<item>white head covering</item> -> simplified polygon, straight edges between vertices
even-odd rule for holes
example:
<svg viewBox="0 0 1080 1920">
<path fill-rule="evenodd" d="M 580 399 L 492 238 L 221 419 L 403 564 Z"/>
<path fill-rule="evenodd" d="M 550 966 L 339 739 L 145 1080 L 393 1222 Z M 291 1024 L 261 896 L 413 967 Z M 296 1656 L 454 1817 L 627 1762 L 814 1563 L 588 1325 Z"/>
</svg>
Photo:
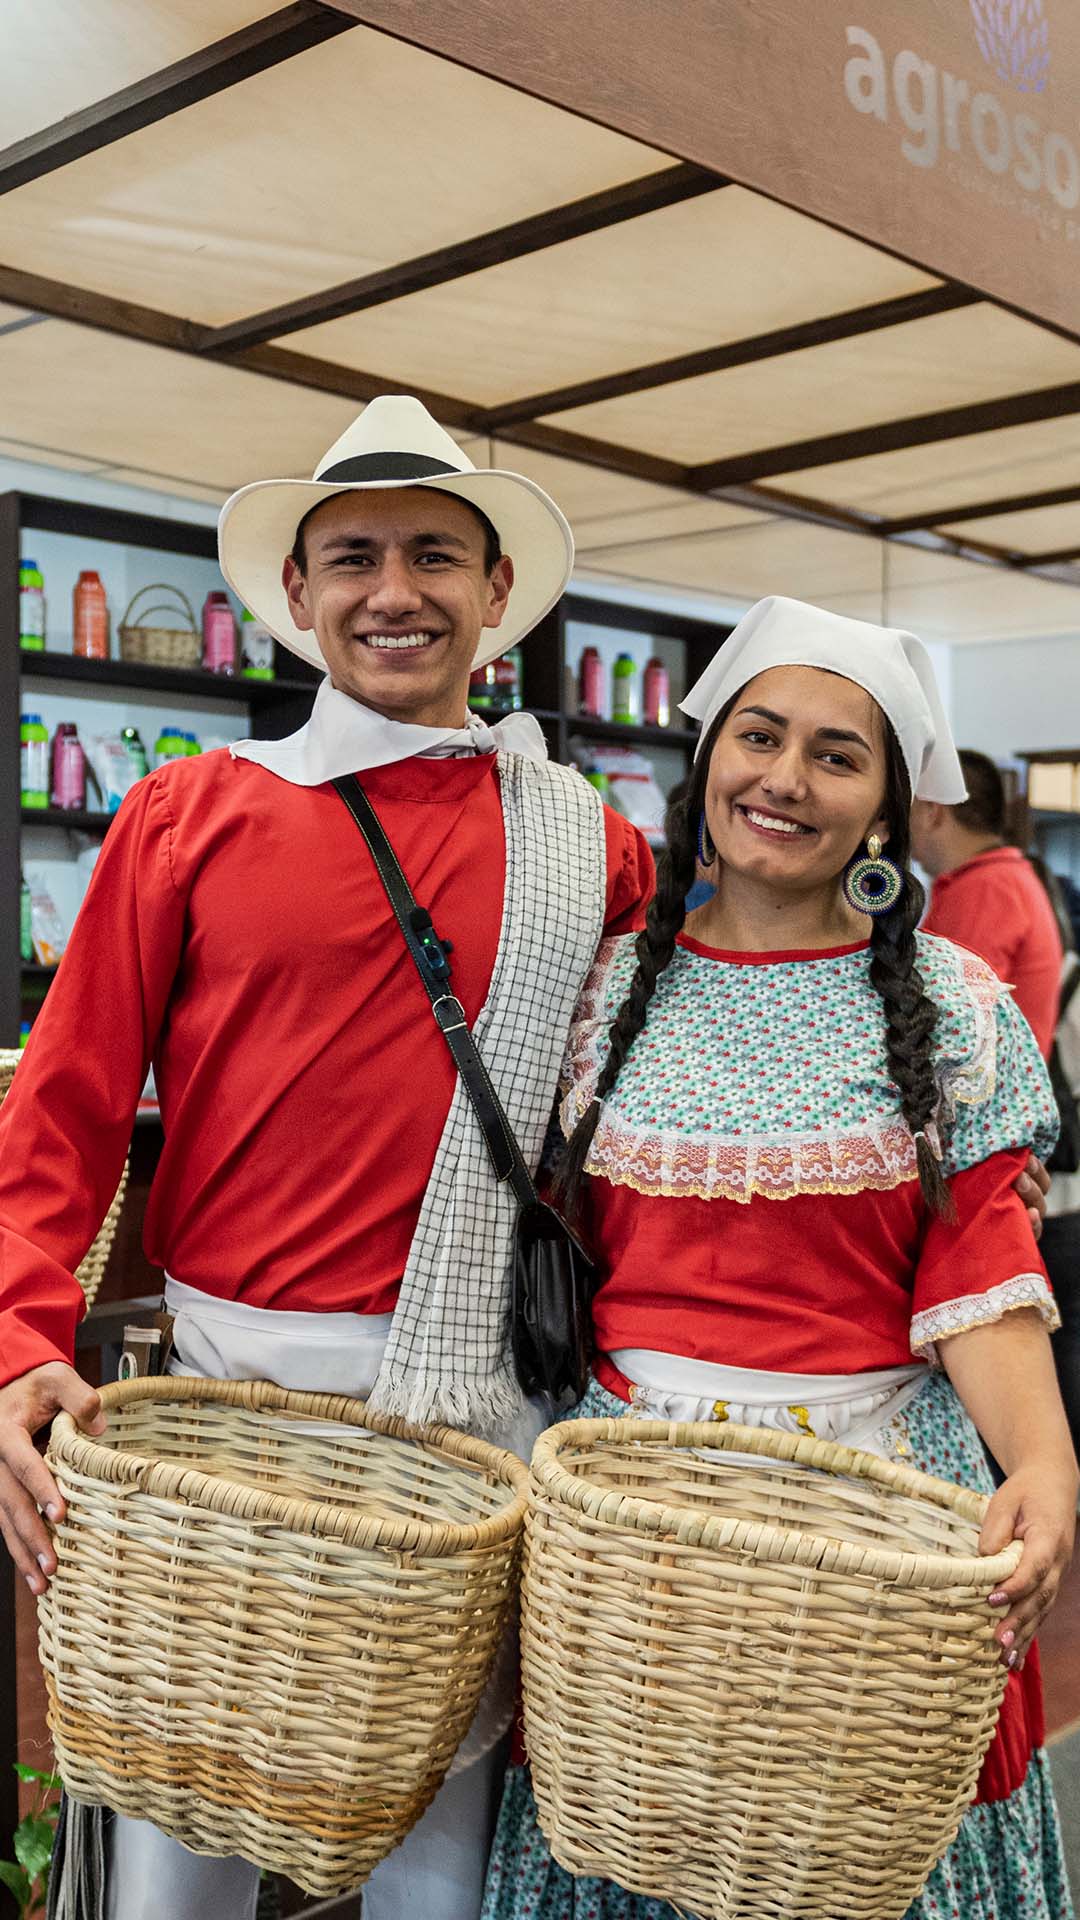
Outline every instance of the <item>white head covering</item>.
<svg viewBox="0 0 1080 1920">
<path fill-rule="evenodd" d="M 681 703 L 681 711 L 702 723 L 702 741 L 723 705 L 760 673 L 778 666 L 808 666 L 835 672 L 865 689 L 879 705 L 895 731 L 914 797 L 951 805 L 967 798 L 963 774 L 926 646 L 912 634 L 841 616 L 793 599 L 773 595 L 756 603 L 738 624 Z"/>
</svg>

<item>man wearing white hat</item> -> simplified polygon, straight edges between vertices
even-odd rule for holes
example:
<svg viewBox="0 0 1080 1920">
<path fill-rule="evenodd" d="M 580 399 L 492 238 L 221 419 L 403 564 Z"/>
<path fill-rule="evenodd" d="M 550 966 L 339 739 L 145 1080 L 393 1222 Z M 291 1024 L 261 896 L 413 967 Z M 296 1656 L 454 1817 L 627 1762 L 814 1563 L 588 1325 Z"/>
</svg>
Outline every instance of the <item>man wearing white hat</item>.
<svg viewBox="0 0 1080 1920">
<path fill-rule="evenodd" d="M 285 742 L 254 741 L 161 769 L 136 785 L 110 830 L 64 960 L 0 1118 L 0 1529 L 35 1594 L 56 1566 L 39 1507 L 55 1520 L 63 1505 L 30 1437 L 63 1406 L 91 1433 L 102 1428 L 97 1398 L 70 1366 L 83 1295 L 73 1276 L 117 1183 L 147 1067 L 153 1059 L 166 1137 L 145 1220 L 147 1253 L 165 1269 L 177 1371 L 274 1380 L 287 1387 L 368 1395 L 380 1409 L 462 1425 L 527 1451 L 540 1420 L 516 1382 L 506 1342 L 513 1197 L 494 1181 L 475 1119 L 370 857 L 332 781 L 358 773 L 414 892 L 452 945 L 452 982 L 526 1159 L 535 1165 L 551 1110 L 568 1020 L 602 934 L 639 925 L 653 877 L 646 843 L 569 770 L 548 763 L 537 723 L 521 714 L 490 728 L 465 708 L 469 673 L 528 633 L 562 594 L 573 562 L 571 532 L 557 506 L 524 476 L 475 469 L 414 398 L 377 399 L 326 455 L 312 481 L 265 481 L 234 494 L 220 516 L 221 568 L 243 603 L 297 654 L 326 669 L 309 722 Z M 430 1813 L 364 1888 L 366 1920 L 466 1920 L 478 1911 L 505 1702 L 490 1698 Z M 246 1861 L 199 1858 L 145 1824 L 116 1819 L 103 1908 L 107 1920 L 203 1920 L 204 1913 L 254 1914 L 259 1876 Z"/>
</svg>

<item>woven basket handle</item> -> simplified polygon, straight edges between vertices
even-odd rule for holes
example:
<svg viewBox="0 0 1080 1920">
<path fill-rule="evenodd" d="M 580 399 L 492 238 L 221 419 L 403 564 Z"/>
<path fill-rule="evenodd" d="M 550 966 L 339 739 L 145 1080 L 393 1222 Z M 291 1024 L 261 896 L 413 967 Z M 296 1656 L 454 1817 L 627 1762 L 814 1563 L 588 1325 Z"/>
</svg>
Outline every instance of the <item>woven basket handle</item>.
<svg viewBox="0 0 1080 1920">
<path fill-rule="evenodd" d="M 143 595 L 155 592 L 161 592 L 172 595 L 181 602 L 189 623 L 189 630 L 198 632 L 198 628 L 195 614 L 190 602 L 182 590 L 166 583 L 153 583 L 140 588 L 132 598 L 121 620 L 121 626 L 128 626 L 134 608 Z M 156 603 L 142 611 L 140 619 L 145 620 L 150 613 L 167 611 L 175 616 L 177 608 L 165 601 L 164 603 Z"/>
</svg>

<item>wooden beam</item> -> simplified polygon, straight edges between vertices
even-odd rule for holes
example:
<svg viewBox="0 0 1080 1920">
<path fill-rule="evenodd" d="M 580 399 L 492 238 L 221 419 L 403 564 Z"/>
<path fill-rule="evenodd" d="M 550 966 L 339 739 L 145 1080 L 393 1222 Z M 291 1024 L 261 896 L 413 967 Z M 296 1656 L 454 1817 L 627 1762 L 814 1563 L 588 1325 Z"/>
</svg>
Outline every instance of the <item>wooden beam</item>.
<svg viewBox="0 0 1080 1920">
<path fill-rule="evenodd" d="M 256 346 L 308 327 L 368 309 L 501 264 L 718 189 L 728 182 L 697 167 L 680 164 L 587 196 L 460 242 L 206 332 L 203 350 L 216 351 Z"/>
<path fill-rule="evenodd" d="M 1000 497 L 933 510 L 919 514 L 883 519 L 883 530 L 890 535 L 927 528 L 957 524 L 992 516 L 1019 513 L 1080 502 L 1080 483 L 1024 494 Z"/>
<path fill-rule="evenodd" d="M 869 425 L 838 433 L 753 451 L 697 466 L 691 470 L 695 484 L 709 490 L 783 474 L 994 431 L 1080 412 L 1080 381 Z"/>
<path fill-rule="evenodd" d="M 1022 570 L 1029 571 L 1041 567 L 1056 567 L 1064 563 L 1080 559 L 1080 543 L 1075 543 L 1068 546 L 1027 556 L 1019 556 L 1017 563 Z"/>
<path fill-rule="evenodd" d="M 308 0 L 291 4 L 0 151 L 0 193 L 7 193 L 230 87 L 350 29 L 357 22 Z"/>
<path fill-rule="evenodd" d="M 636 393 L 671 383 L 823 345 L 968 307 L 979 301 L 979 296 L 967 288 L 947 284 L 820 317 L 796 324 L 538 394 L 492 408 L 485 413 L 485 429 L 496 433 L 509 425 Z"/>
<path fill-rule="evenodd" d="M 1080 572 L 1036 560 L 1029 563 L 1011 552 L 922 528 L 899 529 L 884 518 L 763 485 L 734 480 L 723 486 L 703 482 L 700 471 L 654 455 L 535 422 L 520 422 L 500 435 L 508 442 L 698 496 L 719 498 L 769 514 L 880 540 L 891 539 L 932 551 L 1029 574 L 1080 587 Z M 0 265 L 0 298 L 42 313 L 196 357 L 204 330 L 189 320 Z M 400 389 L 401 380 L 345 367 L 282 349 L 265 346 L 216 356 L 221 364 L 364 402 L 379 393 Z M 484 409 L 457 397 L 419 390 L 419 397 L 448 424 L 464 431 L 483 431 Z"/>
</svg>

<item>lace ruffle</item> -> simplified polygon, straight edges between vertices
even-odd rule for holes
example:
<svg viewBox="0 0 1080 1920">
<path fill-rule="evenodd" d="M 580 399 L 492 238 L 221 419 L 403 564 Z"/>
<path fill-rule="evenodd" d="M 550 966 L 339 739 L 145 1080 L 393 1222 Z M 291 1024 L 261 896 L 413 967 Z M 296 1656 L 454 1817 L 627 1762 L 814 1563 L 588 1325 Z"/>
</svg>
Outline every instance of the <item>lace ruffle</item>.
<svg viewBox="0 0 1080 1920">
<path fill-rule="evenodd" d="M 1000 1320 L 1007 1312 L 1030 1307 L 1036 1307 L 1049 1332 L 1054 1332 L 1061 1324 L 1060 1314 L 1048 1284 L 1042 1275 L 1031 1273 L 1015 1276 L 981 1293 L 958 1298 L 921 1311 L 914 1315 L 911 1322 L 910 1343 L 912 1354 L 940 1366 L 936 1346 L 938 1341 Z"/>
</svg>

